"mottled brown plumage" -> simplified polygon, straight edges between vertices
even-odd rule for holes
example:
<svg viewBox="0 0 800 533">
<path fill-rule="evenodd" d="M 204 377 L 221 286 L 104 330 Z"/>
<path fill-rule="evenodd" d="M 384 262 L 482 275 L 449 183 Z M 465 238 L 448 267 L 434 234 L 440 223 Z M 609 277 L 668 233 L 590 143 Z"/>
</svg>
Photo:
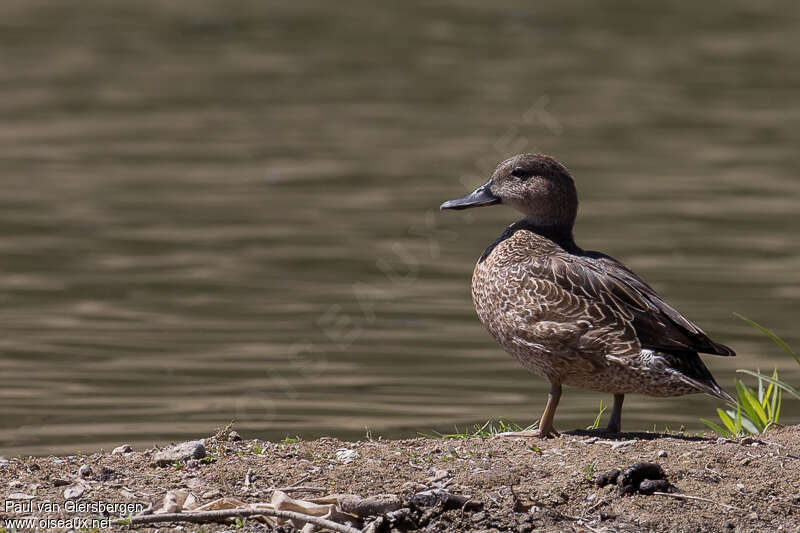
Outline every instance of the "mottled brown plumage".
<svg viewBox="0 0 800 533">
<path fill-rule="evenodd" d="M 470 195 L 444 203 L 441 209 L 457 209 L 502 203 L 516 208 L 526 216 L 508 228 L 501 237 L 486 249 L 474 269 L 471 292 L 478 316 L 499 344 L 527 369 L 551 381 L 551 393 L 537 435 L 556 435 L 552 422 L 563 384 L 614 394 L 615 403 L 608 430 L 620 431 L 623 394 L 634 392 L 655 396 L 673 396 L 704 392 L 730 402 L 732 398 L 718 386 L 697 353 L 733 356 L 733 350 L 709 339 L 703 331 L 662 300 L 650 286 L 624 265 L 603 253 L 581 250 L 571 237 L 578 204 L 574 183 L 567 169 L 553 158 L 537 154 L 522 154 L 501 162 L 488 182 Z"/>
</svg>

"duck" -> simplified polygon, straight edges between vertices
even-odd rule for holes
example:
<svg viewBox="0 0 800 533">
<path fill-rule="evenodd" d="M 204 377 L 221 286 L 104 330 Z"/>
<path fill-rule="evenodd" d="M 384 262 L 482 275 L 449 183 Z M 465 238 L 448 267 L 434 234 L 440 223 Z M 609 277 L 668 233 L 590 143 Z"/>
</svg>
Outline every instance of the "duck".
<svg viewBox="0 0 800 533">
<path fill-rule="evenodd" d="M 698 354 L 735 356 L 733 349 L 711 340 L 701 329 L 668 304 L 633 271 L 609 255 L 579 248 L 572 234 L 578 211 L 578 197 L 575 183 L 568 169 L 554 158 L 543 154 L 524 153 L 508 158 L 499 164 L 486 183 L 464 196 L 442 203 L 440 210 L 456 210 L 497 205 L 510 206 L 525 216 L 512 224 L 480 255 L 472 275 L 471 292 L 477 316 L 502 349 L 529 371 L 548 380 L 550 386 L 546 405 L 536 429 L 500 434 L 506 436 L 553 438 L 560 435 L 554 426 L 554 418 L 564 385 L 613 395 L 613 408 L 605 432 L 620 434 L 624 394 L 635 393 L 658 397 L 671 397 L 703 392 L 726 402 L 735 403 L 730 395 L 718 385 Z"/>
</svg>

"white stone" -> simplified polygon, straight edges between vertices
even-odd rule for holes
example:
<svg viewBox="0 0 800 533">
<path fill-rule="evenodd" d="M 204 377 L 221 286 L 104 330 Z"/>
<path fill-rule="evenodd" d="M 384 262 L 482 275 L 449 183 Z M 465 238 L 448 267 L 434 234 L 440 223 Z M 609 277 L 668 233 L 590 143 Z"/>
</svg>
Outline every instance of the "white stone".
<svg viewBox="0 0 800 533">
<path fill-rule="evenodd" d="M 335 455 L 338 460 L 346 464 L 352 462 L 352 461 L 361 457 L 360 453 L 356 450 L 352 449 L 343 448 L 336 450 Z"/>
</svg>

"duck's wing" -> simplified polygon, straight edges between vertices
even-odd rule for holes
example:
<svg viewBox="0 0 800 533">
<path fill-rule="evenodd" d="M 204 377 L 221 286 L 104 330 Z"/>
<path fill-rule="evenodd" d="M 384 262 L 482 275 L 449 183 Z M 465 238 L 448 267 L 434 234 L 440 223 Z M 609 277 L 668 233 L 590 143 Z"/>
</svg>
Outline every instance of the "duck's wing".
<svg viewBox="0 0 800 533">
<path fill-rule="evenodd" d="M 643 348 L 672 352 L 695 352 L 734 357 L 735 352 L 726 346 L 712 341 L 700 328 L 662 300 L 655 290 L 624 265 L 611 257 L 597 252 L 586 251 L 580 254 L 564 252 L 550 256 L 546 269 L 552 277 L 553 282 L 570 292 L 604 304 L 616 310 L 631 323 Z M 538 269 L 546 266 L 540 263 L 533 268 Z"/>
</svg>

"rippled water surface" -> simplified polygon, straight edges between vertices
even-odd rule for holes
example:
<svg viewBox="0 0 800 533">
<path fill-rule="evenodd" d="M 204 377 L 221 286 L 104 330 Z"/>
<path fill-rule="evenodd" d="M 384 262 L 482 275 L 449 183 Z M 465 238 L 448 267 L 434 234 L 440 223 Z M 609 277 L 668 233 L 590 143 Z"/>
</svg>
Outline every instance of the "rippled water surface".
<svg viewBox="0 0 800 533">
<path fill-rule="evenodd" d="M 582 196 L 576 238 L 582 246 L 616 255 L 654 285 L 668 301 L 740 354 L 737 358 L 705 358 L 720 382 L 730 389 L 737 368 L 780 368 L 784 377 L 800 382 L 800 367 L 731 313 L 748 314 L 800 348 L 797 324 L 800 293 L 800 13 L 792 2 L 732 2 L 724 11 L 695 1 L 654 5 L 559 2 L 424 2 L 404 4 L 162 1 L 61 3 L 14 0 L 0 4 L 0 168 L 0 413 L 0 452 L 6 455 L 74 452 L 203 436 L 234 418 L 244 436 L 266 438 L 364 435 L 407 436 L 504 417 L 525 423 L 537 417 L 545 401 L 546 382 L 523 371 L 495 345 L 475 317 L 468 291 L 474 260 L 516 215 L 505 208 L 439 213 L 436 206 L 482 182 L 498 161 L 518 151 L 550 152 L 571 167 Z M 699 416 L 712 417 L 719 402 L 703 395 L 664 400 L 633 396 L 626 400 L 625 428 L 700 427 Z M 560 428 L 584 427 L 593 419 L 603 395 L 567 389 L 556 419 Z M 800 404 L 785 404 L 785 421 L 800 423 Z"/>
</svg>

